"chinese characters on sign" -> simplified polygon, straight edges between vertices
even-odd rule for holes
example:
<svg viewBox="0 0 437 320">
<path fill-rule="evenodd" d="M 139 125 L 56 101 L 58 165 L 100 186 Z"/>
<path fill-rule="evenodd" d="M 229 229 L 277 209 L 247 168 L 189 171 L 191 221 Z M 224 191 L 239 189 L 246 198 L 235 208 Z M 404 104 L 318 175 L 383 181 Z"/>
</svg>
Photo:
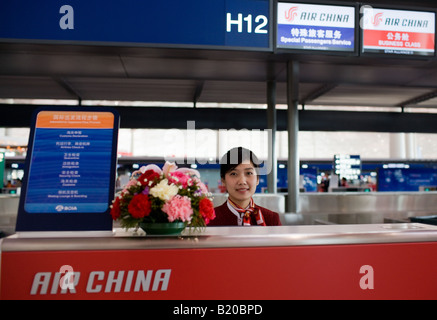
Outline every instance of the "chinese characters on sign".
<svg viewBox="0 0 437 320">
<path fill-rule="evenodd" d="M 338 6 L 316 5 L 293 3 L 278 3 L 277 20 L 278 18 L 277 35 L 277 48 L 312 50 L 354 52 L 355 48 L 355 8 L 348 6 Z"/>
<path fill-rule="evenodd" d="M 362 52 L 367 53 L 380 53 L 395 54 L 414 55 L 433 56 L 435 51 L 435 12 L 426 12 L 399 10 L 378 9 L 370 7 L 362 7 L 363 16 L 362 20 L 363 36 Z"/>
<path fill-rule="evenodd" d="M 63 111 L 58 112 L 44 111 L 38 114 L 33 148 L 32 161 L 30 168 L 28 187 L 25 205 L 25 210 L 30 213 L 69 213 L 92 212 L 105 212 L 108 207 L 108 191 L 110 179 L 111 156 L 114 116 L 110 113 L 75 112 Z"/>
</svg>

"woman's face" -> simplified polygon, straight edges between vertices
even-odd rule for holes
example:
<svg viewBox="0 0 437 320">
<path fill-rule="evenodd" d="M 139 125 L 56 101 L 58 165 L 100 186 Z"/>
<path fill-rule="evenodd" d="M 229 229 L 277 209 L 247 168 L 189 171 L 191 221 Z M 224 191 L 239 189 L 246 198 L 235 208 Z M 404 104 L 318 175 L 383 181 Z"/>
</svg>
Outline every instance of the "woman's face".
<svg viewBox="0 0 437 320">
<path fill-rule="evenodd" d="M 232 170 L 226 173 L 225 178 L 221 180 L 226 187 L 229 194 L 230 199 L 241 207 L 246 208 L 248 205 L 252 196 L 255 192 L 256 188 L 259 183 L 259 177 L 256 172 L 255 168 L 251 162 L 247 161 L 240 164 Z"/>
</svg>

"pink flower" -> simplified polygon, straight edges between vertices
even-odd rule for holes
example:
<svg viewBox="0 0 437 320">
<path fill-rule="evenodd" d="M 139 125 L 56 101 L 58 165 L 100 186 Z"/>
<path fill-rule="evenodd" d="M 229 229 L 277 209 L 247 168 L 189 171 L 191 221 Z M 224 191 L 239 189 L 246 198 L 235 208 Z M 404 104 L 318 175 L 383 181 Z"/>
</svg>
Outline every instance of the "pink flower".
<svg viewBox="0 0 437 320">
<path fill-rule="evenodd" d="M 132 186 L 138 185 L 137 184 L 138 181 L 136 179 L 132 178 L 124 188 L 122 192 L 122 194 L 127 193 L 128 193 L 128 189 Z"/>
<path fill-rule="evenodd" d="M 205 195 L 209 193 L 208 187 L 203 183 L 201 181 L 197 176 L 193 177 L 193 180 L 197 185 L 199 187 L 198 192 Z"/>
<path fill-rule="evenodd" d="M 162 171 L 165 177 L 168 177 L 168 175 L 170 172 L 174 172 L 177 168 L 176 164 L 171 162 L 166 161 L 166 162 L 163 167 Z"/>
<path fill-rule="evenodd" d="M 203 183 L 201 182 L 199 182 L 198 185 L 203 195 L 204 193 L 205 195 L 209 193 L 208 187 Z"/>
<path fill-rule="evenodd" d="M 163 212 L 167 213 L 169 222 L 172 222 L 176 220 L 180 220 L 183 222 L 190 222 L 193 214 L 193 210 L 191 206 L 191 199 L 186 196 L 175 195 L 170 201 L 165 203 L 162 209 Z"/>
<path fill-rule="evenodd" d="M 168 175 L 168 179 L 170 183 L 174 183 L 176 185 L 180 185 L 184 188 L 187 188 L 191 179 L 189 176 L 179 171 L 173 171 L 175 172 L 170 172 Z"/>
<path fill-rule="evenodd" d="M 192 177 L 196 177 L 196 178 L 200 179 L 200 174 L 197 170 L 189 168 L 180 168 L 176 170 L 178 171 L 188 175 Z"/>
</svg>

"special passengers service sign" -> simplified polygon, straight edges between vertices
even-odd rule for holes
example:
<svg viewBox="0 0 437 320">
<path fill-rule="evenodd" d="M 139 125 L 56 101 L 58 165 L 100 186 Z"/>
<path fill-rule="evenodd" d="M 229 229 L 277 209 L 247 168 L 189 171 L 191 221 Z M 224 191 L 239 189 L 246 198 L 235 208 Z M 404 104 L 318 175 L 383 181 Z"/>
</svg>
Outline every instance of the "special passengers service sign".
<svg viewBox="0 0 437 320">
<path fill-rule="evenodd" d="M 277 18 L 278 23 L 277 28 L 277 48 L 330 51 L 354 52 L 355 48 L 355 8 L 351 6 L 318 5 L 295 3 L 278 3 Z"/>
</svg>

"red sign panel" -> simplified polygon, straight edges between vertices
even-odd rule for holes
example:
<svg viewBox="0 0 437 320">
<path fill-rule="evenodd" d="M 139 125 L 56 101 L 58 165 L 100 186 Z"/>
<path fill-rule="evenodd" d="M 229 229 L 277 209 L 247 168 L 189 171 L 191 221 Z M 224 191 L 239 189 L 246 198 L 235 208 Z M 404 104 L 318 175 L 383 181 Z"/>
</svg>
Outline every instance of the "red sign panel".
<svg viewBox="0 0 437 320">
<path fill-rule="evenodd" d="M 374 8 L 367 6 L 363 6 L 362 9 L 363 16 L 361 20 L 361 26 L 363 30 L 363 41 L 362 48 L 363 52 L 414 55 L 433 56 L 435 51 L 435 12 L 410 11 L 404 10 L 393 10 Z"/>
<path fill-rule="evenodd" d="M 1 259 L 1 299 L 144 299 L 148 300 L 161 299 L 170 300 L 197 299 L 241 300 L 280 299 L 437 299 L 437 243 L 409 243 L 400 244 L 276 247 L 203 249 L 125 250 L 29 252 L 3 252 Z"/>
</svg>

